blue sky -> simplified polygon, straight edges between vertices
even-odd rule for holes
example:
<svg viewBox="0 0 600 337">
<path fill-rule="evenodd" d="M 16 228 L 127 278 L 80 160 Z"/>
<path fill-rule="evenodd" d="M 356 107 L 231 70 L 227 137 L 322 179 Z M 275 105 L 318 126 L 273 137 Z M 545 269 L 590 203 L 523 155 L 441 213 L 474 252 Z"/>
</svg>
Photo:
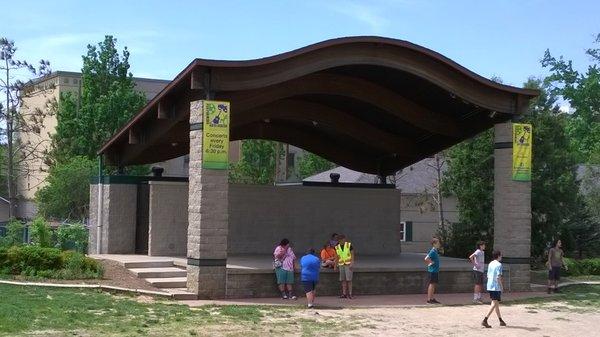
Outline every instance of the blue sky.
<svg viewBox="0 0 600 337">
<path fill-rule="evenodd" d="M 355 35 L 377 35 L 406 40 L 435 50 L 485 77 L 499 76 L 506 83 L 520 86 L 530 75 L 540 76 L 546 73 L 539 62 L 547 47 L 553 53 L 573 60 L 578 68 L 584 69 L 589 61 L 583 51 L 591 46 L 596 34 L 600 33 L 600 1 L 433 1 L 399 0 L 347 1 L 260 1 L 107 1 L 10 1 L 0 0 L 0 8 L 9 8 L 8 15 L 2 15 L 0 34 L 14 40 L 19 48 L 18 57 L 29 60 L 48 59 L 54 70 L 80 71 L 81 55 L 85 53 L 87 44 L 100 42 L 105 34 L 111 34 L 118 38 L 120 49 L 127 45 L 131 52 L 130 62 L 134 76 L 171 79 L 196 57 L 220 59 L 248 59 L 268 56 L 331 38 Z"/>
</svg>

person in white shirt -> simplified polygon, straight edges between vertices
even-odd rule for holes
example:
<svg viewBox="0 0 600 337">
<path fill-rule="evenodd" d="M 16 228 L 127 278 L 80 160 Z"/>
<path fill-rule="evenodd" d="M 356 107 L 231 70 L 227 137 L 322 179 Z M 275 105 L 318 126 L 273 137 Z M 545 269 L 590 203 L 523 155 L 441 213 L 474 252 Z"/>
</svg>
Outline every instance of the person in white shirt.
<svg viewBox="0 0 600 337">
<path fill-rule="evenodd" d="M 486 328 L 492 328 L 488 323 L 488 319 L 495 310 L 495 312 L 499 320 L 500 326 L 506 326 L 506 324 L 501 317 L 499 307 L 501 299 L 501 293 L 503 288 L 502 277 L 502 263 L 501 265 L 502 255 L 500 251 L 495 250 L 492 254 L 494 260 L 488 265 L 487 282 L 487 289 L 490 295 L 491 302 L 491 306 L 489 311 L 482 322 L 482 326 Z"/>
<path fill-rule="evenodd" d="M 469 256 L 469 259 L 473 265 L 474 294 L 473 295 L 473 303 L 478 304 L 483 304 L 482 298 L 482 294 L 484 278 L 484 273 L 485 259 L 484 255 L 485 247 L 485 242 L 479 241 L 477 244 L 477 248 L 475 252 Z"/>
</svg>

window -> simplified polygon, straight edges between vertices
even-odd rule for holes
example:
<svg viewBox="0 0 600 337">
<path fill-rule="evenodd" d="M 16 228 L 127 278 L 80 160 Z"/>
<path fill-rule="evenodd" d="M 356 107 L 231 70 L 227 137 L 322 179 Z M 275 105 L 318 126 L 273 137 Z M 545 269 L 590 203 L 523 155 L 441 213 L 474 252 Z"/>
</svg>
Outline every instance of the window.
<svg viewBox="0 0 600 337">
<path fill-rule="evenodd" d="M 400 241 L 404 242 L 408 242 L 413 241 L 412 236 L 413 227 L 412 225 L 412 221 L 404 221 L 400 223 L 399 233 Z"/>
<path fill-rule="evenodd" d="M 400 222 L 400 228 L 399 233 L 400 241 L 404 242 L 405 240 L 406 242 L 406 222 Z"/>
</svg>

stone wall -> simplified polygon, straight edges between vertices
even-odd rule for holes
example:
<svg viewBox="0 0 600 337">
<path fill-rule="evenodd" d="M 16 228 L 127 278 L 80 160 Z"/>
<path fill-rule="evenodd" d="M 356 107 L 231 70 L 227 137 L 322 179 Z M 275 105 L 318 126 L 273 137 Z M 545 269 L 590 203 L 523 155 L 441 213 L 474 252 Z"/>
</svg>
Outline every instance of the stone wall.
<svg viewBox="0 0 600 337">
<path fill-rule="evenodd" d="M 377 272 L 355 272 L 353 280 L 353 294 L 358 295 L 405 294 L 426 293 L 428 274 L 422 270 L 417 271 L 413 270 Z M 250 272 L 238 269 L 228 269 L 227 274 L 227 298 L 274 297 L 279 297 L 274 272 Z M 439 276 L 440 282 L 435 292 L 442 293 L 471 292 L 473 288 L 471 271 L 442 271 Z M 336 296 L 340 294 L 339 272 L 328 271 L 321 272 L 320 279 L 316 289 L 319 296 Z M 302 287 L 299 281 L 300 277 L 296 273 L 294 289 L 297 295 L 302 296 Z"/>
<path fill-rule="evenodd" d="M 298 254 L 310 247 L 321 248 L 332 232 L 346 234 L 361 254 L 370 255 L 387 255 L 399 253 L 400 247 L 398 230 L 400 219 L 400 192 L 393 189 L 346 188 L 336 187 L 230 185 L 229 190 L 229 255 L 254 254 L 271 254 L 274 248 L 282 238 L 289 238 Z"/>
<path fill-rule="evenodd" d="M 402 194 L 401 221 L 411 221 L 413 230 L 412 235 L 412 241 L 401 242 L 402 252 L 424 252 L 431 248 L 430 240 L 437 231 L 439 227 L 439 216 L 437 204 L 433 200 L 433 195 Z M 451 223 L 458 222 L 459 216 L 456 196 L 443 198 L 443 203 L 444 219 Z"/>
<path fill-rule="evenodd" d="M 185 256 L 187 251 L 188 203 L 188 183 L 184 182 L 149 181 L 149 226 L 148 255 L 153 256 Z"/>
<path fill-rule="evenodd" d="M 137 202 L 137 184 L 104 184 L 103 187 L 103 196 L 101 246 L 101 253 L 106 254 L 133 254 L 135 250 L 136 210 Z M 96 244 L 97 240 L 98 185 L 95 184 L 90 186 L 90 214 L 89 227 L 90 231 L 89 242 L 89 252 L 94 254 L 98 253 Z"/>
</svg>

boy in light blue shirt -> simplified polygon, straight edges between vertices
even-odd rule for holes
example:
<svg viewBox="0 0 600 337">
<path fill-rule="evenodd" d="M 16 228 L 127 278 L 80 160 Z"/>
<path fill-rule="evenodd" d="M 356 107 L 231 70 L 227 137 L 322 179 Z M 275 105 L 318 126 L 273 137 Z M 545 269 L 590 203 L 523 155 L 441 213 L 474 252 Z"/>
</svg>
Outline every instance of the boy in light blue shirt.
<svg viewBox="0 0 600 337">
<path fill-rule="evenodd" d="M 502 276 L 502 263 L 501 265 L 502 256 L 501 252 L 497 250 L 492 252 L 493 261 L 488 265 L 487 280 L 487 289 L 490 295 L 491 302 L 491 306 L 489 311 L 482 322 L 482 326 L 488 328 L 492 328 L 488 323 L 489 316 L 495 311 L 500 323 L 500 326 L 506 326 L 506 324 L 501 317 L 499 307 L 501 299 L 501 293 L 503 289 Z"/>
</svg>

